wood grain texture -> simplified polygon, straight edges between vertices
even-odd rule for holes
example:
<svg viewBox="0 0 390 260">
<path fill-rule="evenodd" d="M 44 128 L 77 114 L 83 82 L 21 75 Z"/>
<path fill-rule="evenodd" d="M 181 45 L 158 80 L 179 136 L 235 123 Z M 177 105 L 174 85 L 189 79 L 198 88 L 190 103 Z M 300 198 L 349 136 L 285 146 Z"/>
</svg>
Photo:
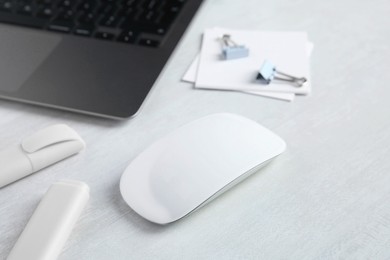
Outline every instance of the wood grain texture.
<svg viewBox="0 0 390 260">
<path fill-rule="evenodd" d="M 39 129 L 55 123 L 65 123 L 76 129 L 87 143 L 86 151 L 0 190 L 0 259 L 5 259 L 44 193 L 54 181 L 65 178 L 85 181 L 91 187 L 91 198 L 65 247 L 60 259 L 307 259 L 390 259 L 390 111 L 388 99 L 390 95 L 390 32 L 390 3 L 386 0 L 353 0 L 337 1 L 284 0 L 258 1 L 207 0 L 138 116 L 128 121 L 118 122 L 4 101 L 0 101 L 0 147 L 4 148 Z M 288 150 L 271 164 L 213 202 L 189 217 L 172 225 L 161 227 L 144 221 L 126 205 L 119 194 L 119 179 L 127 164 L 148 145 L 177 127 L 200 117 L 217 112 L 231 112 L 251 118 L 274 131 L 287 141 Z M 313 93 L 307 97 L 299 97 L 292 103 L 237 93 L 195 90 L 188 84 L 180 82 L 180 78 L 198 51 L 200 35 L 204 28 L 213 26 L 265 30 L 305 30 L 314 44 L 311 67 L 312 73 Z"/>
</svg>

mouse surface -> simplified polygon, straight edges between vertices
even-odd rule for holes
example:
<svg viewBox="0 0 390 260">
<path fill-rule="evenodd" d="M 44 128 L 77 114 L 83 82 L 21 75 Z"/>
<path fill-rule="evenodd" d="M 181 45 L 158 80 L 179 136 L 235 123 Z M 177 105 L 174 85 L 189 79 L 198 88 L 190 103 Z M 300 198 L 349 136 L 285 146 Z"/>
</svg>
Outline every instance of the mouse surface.
<svg viewBox="0 0 390 260">
<path fill-rule="evenodd" d="M 238 115 L 224 113 L 211 115 L 201 118 L 181 127 L 157 141 L 141 153 L 130 163 L 121 177 L 120 190 L 123 197 L 129 206 L 141 216 L 154 223 L 165 224 L 176 221 L 202 206 L 263 166 L 272 159 L 283 152 L 286 146 L 284 141 L 272 132 L 253 121 Z"/>
</svg>

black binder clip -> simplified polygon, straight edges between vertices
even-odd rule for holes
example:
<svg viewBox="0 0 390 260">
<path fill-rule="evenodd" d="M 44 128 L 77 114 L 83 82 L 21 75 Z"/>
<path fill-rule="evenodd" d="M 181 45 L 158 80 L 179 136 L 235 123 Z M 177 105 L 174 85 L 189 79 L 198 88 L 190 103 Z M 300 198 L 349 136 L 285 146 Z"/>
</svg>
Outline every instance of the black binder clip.
<svg viewBox="0 0 390 260">
<path fill-rule="evenodd" d="M 275 66 L 273 64 L 266 60 L 262 65 L 259 71 L 256 79 L 265 84 L 269 84 L 274 80 L 280 81 L 287 82 L 297 87 L 302 87 L 307 80 L 305 77 L 295 77 L 277 70 Z"/>
<path fill-rule="evenodd" d="M 223 59 L 228 60 L 242 58 L 249 56 L 249 49 L 247 48 L 243 45 L 239 45 L 237 44 L 232 40 L 230 35 L 224 34 L 221 40 L 222 40 L 222 53 Z"/>
</svg>

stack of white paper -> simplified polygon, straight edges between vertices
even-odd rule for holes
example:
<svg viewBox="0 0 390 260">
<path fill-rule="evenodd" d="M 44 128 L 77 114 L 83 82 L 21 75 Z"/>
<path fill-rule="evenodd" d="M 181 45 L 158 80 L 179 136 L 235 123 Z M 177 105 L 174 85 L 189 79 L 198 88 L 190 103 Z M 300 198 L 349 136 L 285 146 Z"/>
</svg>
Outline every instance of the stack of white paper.
<svg viewBox="0 0 390 260">
<path fill-rule="evenodd" d="M 202 89 L 230 90 L 290 101 L 293 100 L 296 94 L 303 95 L 310 93 L 311 87 L 310 80 L 309 59 L 313 46 L 307 39 L 307 34 L 304 32 L 271 32 L 247 31 L 219 28 L 207 29 L 204 33 L 201 51 L 192 64 L 182 80 L 194 83 L 195 88 Z M 261 84 L 256 78 L 258 71 L 265 60 L 269 61 L 275 65 L 277 69 L 288 74 L 299 77 L 304 77 L 309 80 L 301 87 L 297 87 L 287 83 L 272 82 L 268 85 Z M 244 58 L 228 60 L 223 60 L 221 55 L 222 51 L 220 38 L 225 34 L 230 35 L 232 40 L 238 44 L 246 46 L 249 50 L 249 56 Z"/>
</svg>

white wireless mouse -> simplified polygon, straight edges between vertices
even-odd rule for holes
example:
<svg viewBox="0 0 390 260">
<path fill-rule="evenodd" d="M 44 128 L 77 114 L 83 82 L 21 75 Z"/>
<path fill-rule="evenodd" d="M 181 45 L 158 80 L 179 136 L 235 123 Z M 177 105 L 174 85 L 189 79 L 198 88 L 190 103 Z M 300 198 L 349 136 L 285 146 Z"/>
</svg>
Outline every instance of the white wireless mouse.
<svg viewBox="0 0 390 260">
<path fill-rule="evenodd" d="M 121 194 L 129 206 L 140 215 L 149 221 L 159 224 L 167 224 L 180 219 L 207 203 L 259 169 L 284 151 L 286 146 L 284 141 L 272 132 L 253 121 L 238 115 L 224 113 L 206 116 L 181 127 L 151 145 L 133 160 L 126 169 L 121 178 L 120 185 Z"/>
</svg>

